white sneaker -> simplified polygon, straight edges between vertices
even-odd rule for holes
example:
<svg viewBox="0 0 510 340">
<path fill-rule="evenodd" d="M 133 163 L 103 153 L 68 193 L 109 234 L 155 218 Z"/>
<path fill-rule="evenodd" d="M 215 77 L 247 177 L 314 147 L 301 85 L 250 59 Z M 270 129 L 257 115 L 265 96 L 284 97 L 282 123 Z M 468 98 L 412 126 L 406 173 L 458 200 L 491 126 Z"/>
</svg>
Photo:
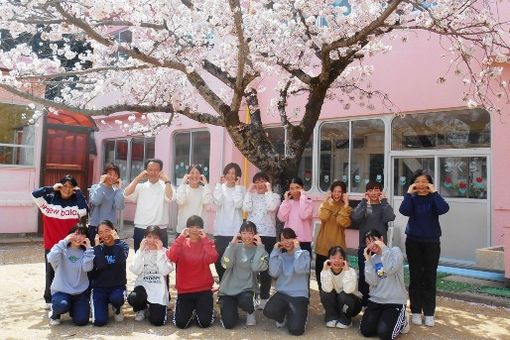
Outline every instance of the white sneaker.
<svg viewBox="0 0 510 340">
<path fill-rule="evenodd" d="M 429 327 L 433 327 L 435 323 L 434 316 L 425 316 L 424 321 L 425 325 Z"/>
<path fill-rule="evenodd" d="M 349 324 L 345 324 L 339 321 L 338 323 L 337 321 L 336 328 L 342 329 L 346 329 L 350 327 L 351 327 L 352 323 L 351 321 Z"/>
<path fill-rule="evenodd" d="M 124 319 L 124 315 L 122 310 L 120 307 L 119 312 L 120 313 L 115 313 L 114 311 L 114 317 L 115 321 L 120 322 L 122 322 Z"/>
<path fill-rule="evenodd" d="M 422 325 L 422 318 L 421 314 L 417 313 L 412 313 L 412 317 L 411 322 L 416 325 Z"/>
<path fill-rule="evenodd" d="M 256 307 L 257 310 L 262 310 L 264 309 L 266 304 L 268 300 L 269 299 L 260 299 L 260 300 Z"/>
<path fill-rule="evenodd" d="M 254 312 L 250 314 L 247 314 L 246 319 L 246 326 L 254 326 L 256 325 L 256 321 L 255 312 Z"/>
<path fill-rule="evenodd" d="M 133 318 L 137 321 L 143 321 L 145 318 L 145 310 L 141 310 L 137 312 L 136 311 L 135 318 Z"/>
<path fill-rule="evenodd" d="M 400 332 L 402 334 L 407 334 L 410 330 L 410 324 L 409 315 L 406 311 L 405 313 L 404 321 L 404 325 Z"/>
<path fill-rule="evenodd" d="M 335 328 L 337 324 L 338 321 L 336 320 L 331 320 L 327 322 L 326 323 L 326 327 L 331 328 Z"/>
<path fill-rule="evenodd" d="M 60 325 L 61 322 L 60 319 L 52 319 L 53 312 L 50 310 L 48 314 L 49 320 L 49 325 L 51 326 Z"/>
<path fill-rule="evenodd" d="M 282 328 L 285 327 L 286 323 L 286 316 L 283 321 L 281 323 L 277 321 L 276 323 L 276 327 L 278 328 Z"/>
</svg>

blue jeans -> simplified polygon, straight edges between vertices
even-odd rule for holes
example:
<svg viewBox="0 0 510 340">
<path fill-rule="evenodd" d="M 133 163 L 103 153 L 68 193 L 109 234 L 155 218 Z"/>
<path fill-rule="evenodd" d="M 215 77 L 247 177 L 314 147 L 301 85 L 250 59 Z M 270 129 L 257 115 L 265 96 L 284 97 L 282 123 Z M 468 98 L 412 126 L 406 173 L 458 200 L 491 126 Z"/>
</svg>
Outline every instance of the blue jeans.
<svg viewBox="0 0 510 340">
<path fill-rule="evenodd" d="M 90 309 L 89 298 L 89 291 L 87 290 L 82 293 L 77 295 L 73 295 L 61 292 L 57 292 L 53 294 L 51 298 L 52 308 L 52 319 L 59 319 L 61 314 L 70 313 L 72 320 L 75 325 L 82 326 L 87 324 L 89 320 Z"/>
<path fill-rule="evenodd" d="M 121 306 L 125 303 L 126 289 L 125 285 L 118 287 L 106 287 L 92 288 L 91 294 L 92 316 L 92 321 L 95 326 L 101 326 L 105 325 L 108 321 L 108 304 L 111 304 L 113 306 L 116 313 L 119 313 Z"/>
</svg>

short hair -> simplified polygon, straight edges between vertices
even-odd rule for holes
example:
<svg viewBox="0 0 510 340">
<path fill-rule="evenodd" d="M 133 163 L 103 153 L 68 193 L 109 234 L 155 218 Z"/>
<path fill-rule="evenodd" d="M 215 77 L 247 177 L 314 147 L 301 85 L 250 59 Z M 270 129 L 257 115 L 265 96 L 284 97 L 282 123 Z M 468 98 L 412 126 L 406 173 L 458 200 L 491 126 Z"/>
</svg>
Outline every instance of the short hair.
<svg viewBox="0 0 510 340">
<path fill-rule="evenodd" d="M 344 249 L 340 246 L 334 246 L 330 248 L 328 252 L 328 257 L 334 256 L 335 255 L 339 253 L 341 254 L 343 259 L 346 259 L 346 254 Z"/>
<path fill-rule="evenodd" d="M 368 231 L 364 234 L 364 240 L 368 239 L 372 239 L 376 238 L 379 239 L 383 236 L 381 234 L 378 230 L 374 229 L 372 229 Z"/>
<path fill-rule="evenodd" d="M 103 220 L 99 223 L 98 228 L 99 230 L 99 226 L 104 225 L 105 225 L 110 228 L 110 229 L 115 230 L 113 223 L 109 220 Z"/>
<path fill-rule="evenodd" d="M 203 170 L 201 166 L 197 164 L 193 164 L 189 166 L 187 170 L 187 174 L 188 174 L 192 171 L 191 170 L 195 169 L 201 174 L 203 174 Z"/>
<path fill-rule="evenodd" d="M 377 182 L 378 181 L 370 180 L 366 185 L 365 189 L 367 190 L 365 191 L 371 190 L 377 188 L 381 190 L 381 191 L 383 190 L 383 186 L 382 184 Z"/>
<path fill-rule="evenodd" d="M 419 169 L 414 172 L 410 183 L 414 183 L 417 178 L 421 176 L 425 176 L 430 184 L 433 184 L 432 178 L 428 171 L 424 169 Z"/>
<path fill-rule="evenodd" d="M 75 233 L 87 236 L 88 234 L 88 229 L 87 227 L 80 224 L 76 224 L 73 228 L 71 228 L 68 234 L 70 235 Z"/>
<path fill-rule="evenodd" d="M 269 177 L 266 173 L 262 172 L 257 172 L 253 177 L 252 182 L 255 183 L 257 181 L 262 179 L 263 180 L 267 182 L 269 182 Z"/>
<path fill-rule="evenodd" d="M 116 171 L 117 176 L 120 177 L 120 168 L 116 165 L 112 163 L 108 163 L 105 167 L 104 169 L 104 173 L 105 175 L 108 171 L 113 170 L 115 173 Z"/>
<path fill-rule="evenodd" d="M 76 180 L 72 175 L 68 174 L 66 174 L 63 178 L 59 180 L 59 183 L 64 184 L 67 182 L 70 182 L 73 187 L 77 187 L 78 185 L 77 181 Z"/>
<path fill-rule="evenodd" d="M 241 177 L 242 176 L 242 172 L 240 167 L 237 163 L 231 162 L 226 165 L 223 170 L 223 175 L 226 175 L 230 169 L 235 169 L 235 172 L 237 177 Z"/>
<path fill-rule="evenodd" d="M 297 237 L 297 236 L 294 230 L 290 228 L 283 228 L 280 234 L 280 240 L 283 236 L 283 238 L 288 239 L 296 239 Z"/>
<path fill-rule="evenodd" d="M 202 228 L 204 227 L 204 222 L 202 218 L 200 216 L 196 215 L 193 215 L 189 217 L 186 222 L 186 228 L 195 226 L 197 227 Z"/>
<path fill-rule="evenodd" d="M 147 159 L 145 163 L 144 167 L 146 170 L 150 162 L 155 163 L 159 165 L 161 171 L 163 168 L 163 161 L 159 159 L 151 158 L 152 159 Z"/>
<path fill-rule="evenodd" d="M 151 225 L 147 227 L 144 232 L 144 237 L 146 237 L 149 235 L 155 236 L 161 239 L 161 230 L 159 226 L 155 225 Z"/>
<path fill-rule="evenodd" d="M 253 222 L 249 221 L 244 221 L 246 222 L 243 222 L 240 228 L 239 232 L 252 232 L 255 234 L 257 234 L 257 228 L 255 224 Z"/>
<path fill-rule="evenodd" d="M 341 181 L 334 181 L 331 185 L 329 189 L 332 193 L 336 187 L 339 186 L 342 188 L 342 193 L 346 193 L 346 186 L 345 182 Z"/>
<path fill-rule="evenodd" d="M 289 188 L 291 184 L 297 184 L 301 186 L 301 187 L 305 187 L 304 186 L 303 180 L 299 177 L 293 177 L 289 182 L 289 186 L 288 184 Z"/>
</svg>

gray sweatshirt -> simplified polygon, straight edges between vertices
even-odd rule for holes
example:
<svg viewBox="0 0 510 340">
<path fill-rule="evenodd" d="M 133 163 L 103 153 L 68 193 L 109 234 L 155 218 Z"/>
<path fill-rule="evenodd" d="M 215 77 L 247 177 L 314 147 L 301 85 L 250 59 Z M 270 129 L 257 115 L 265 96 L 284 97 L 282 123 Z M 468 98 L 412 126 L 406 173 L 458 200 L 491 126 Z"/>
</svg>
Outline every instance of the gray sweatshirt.
<svg viewBox="0 0 510 340">
<path fill-rule="evenodd" d="M 308 250 L 303 250 L 297 247 L 292 254 L 286 252 L 282 253 L 280 249 L 273 249 L 270 255 L 269 266 L 269 275 L 276 279 L 275 287 L 276 291 L 293 297 L 309 297 L 309 291 L 308 287 L 310 268 L 310 256 Z"/>
<path fill-rule="evenodd" d="M 101 221 L 106 219 L 111 221 L 115 226 L 117 223 L 117 210 L 121 210 L 124 209 L 124 199 L 123 190 L 117 189 L 100 184 L 93 184 L 90 190 L 89 202 L 91 206 L 90 218 L 89 219 L 89 224 L 93 226 L 98 226 Z"/>
<path fill-rule="evenodd" d="M 222 266 L 226 269 L 219 286 L 219 295 L 226 295 L 233 296 L 245 291 L 251 291 L 258 293 L 259 289 L 257 279 L 257 273 L 268 269 L 268 255 L 263 245 L 259 245 L 255 247 L 247 247 L 240 243 L 232 244 L 231 242 L 226 249 L 221 259 Z"/>
<path fill-rule="evenodd" d="M 367 261 L 365 261 L 365 281 L 370 285 L 369 292 L 369 300 L 376 303 L 383 304 L 406 304 L 407 300 L 407 293 L 404 282 L 403 257 L 401 250 L 397 247 L 388 248 L 387 246 L 383 246 L 382 255 L 375 254 Z"/>
<path fill-rule="evenodd" d="M 82 293 L 88 288 L 89 284 L 87 273 L 93 269 L 94 252 L 93 248 L 85 250 L 79 249 L 79 250 L 68 247 L 69 242 L 66 240 L 62 240 L 53 246 L 47 256 L 48 261 L 55 270 L 55 276 L 50 288 L 52 294 L 59 292 L 75 295 Z"/>
<path fill-rule="evenodd" d="M 385 243 L 387 240 L 387 223 L 395 220 L 395 215 L 393 209 L 386 198 L 382 199 L 380 204 L 368 204 L 367 200 L 363 198 L 353 211 L 351 217 L 353 224 L 359 226 L 359 247 L 365 248 L 365 243 L 364 234 L 368 231 L 372 229 L 378 230 L 384 238 Z"/>
</svg>

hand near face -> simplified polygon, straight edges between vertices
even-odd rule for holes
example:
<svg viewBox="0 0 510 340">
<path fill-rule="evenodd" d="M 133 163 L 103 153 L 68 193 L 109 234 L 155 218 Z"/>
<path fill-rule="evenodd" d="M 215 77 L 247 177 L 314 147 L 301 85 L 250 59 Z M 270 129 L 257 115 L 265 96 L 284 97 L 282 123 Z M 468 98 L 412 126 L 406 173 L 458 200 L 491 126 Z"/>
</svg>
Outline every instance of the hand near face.
<svg viewBox="0 0 510 340">
<path fill-rule="evenodd" d="M 101 239 L 99 235 L 100 234 L 96 234 L 94 239 L 95 245 L 99 245 L 101 243 Z"/>
<path fill-rule="evenodd" d="M 92 248 L 91 247 L 91 245 L 90 240 L 86 237 L 85 237 L 82 243 L 83 247 L 84 245 L 86 249 Z"/>
<path fill-rule="evenodd" d="M 254 193 L 252 192 L 256 192 L 256 188 L 255 183 L 251 183 L 248 189 L 248 191 Z"/>
<path fill-rule="evenodd" d="M 53 185 L 53 190 L 56 191 L 60 191 L 60 190 L 63 186 L 63 184 L 61 183 L 57 183 Z"/>
<path fill-rule="evenodd" d="M 326 260 L 323 264 L 323 269 L 321 270 L 325 271 L 329 270 L 331 267 L 331 262 L 328 260 Z"/>
<path fill-rule="evenodd" d="M 282 245 L 281 242 L 276 242 L 274 246 L 274 249 L 282 249 Z"/>
<path fill-rule="evenodd" d="M 199 235 L 201 239 L 203 239 L 207 237 L 207 235 L 203 229 L 202 228 L 199 232 Z"/>
<path fill-rule="evenodd" d="M 162 171 L 160 171 L 159 175 L 159 179 L 165 182 L 169 180 L 166 174 Z"/>
<path fill-rule="evenodd" d="M 426 186 L 428 186 L 428 191 L 431 193 L 433 193 L 437 191 L 434 185 L 430 183 Z"/>
<path fill-rule="evenodd" d="M 238 232 L 238 234 L 235 234 L 232 239 L 231 242 L 232 244 L 236 244 L 240 242 L 241 242 L 241 236 Z"/>
<path fill-rule="evenodd" d="M 74 240 L 75 236 L 74 232 L 73 234 L 71 234 L 67 235 L 64 239 L 65 240 L 69 243 L 70 243 Z"/>
<path fill-rule="evenodd" d="M 104 174 L 100 176 L 100 178 L 99 183 L 102 184 L 106 183 L 106 180 L 108 176 L 107 174 Z"/>
<path fill-rule="evenodd" d="M 369 246 L 365 247 L 363 254 L 366 261 L 368 261 L 371 257 L 371 252 L 369 248 L 367 247 Z"/>
<path fill-rule="evenodd" d="M 270 182 L 267 182 L 265 183 L 266 189 L 268 192 L 272 192 L 272 187 Z"/>
<path fill-rule="evenodd" d="M 142 251 L 146 248 L 147 244 L 147 239 L 145 238 L 143 238 L 140 243 L 139 250 Z"/>
<path fill-rule="evenodd" d="M 146 180 L 148 176 L 147 170 L 144 170 L 135 178 L 140 181 L 142 180 Z"/>
<path fill-rule="evenodd" d="M 386 197 L 383 191 L 381 191 L 379 196 L 379 200 L 381 201 L 386 198 Z"/>
<path fill-rule="evenodd" d="M 189 180 L 188 179 L 189 175 L 187 174 L 185 175 L 184 175 L 182 179 L 182 183 L 187 184 L 189 184 Z"/>
<path fill-rule="evenodd" d="M 157 250 L 162 250 L 163 248 L 163 243 L 162 241 L 158 239 L 158 240 L 155 241 L 155 245 Z"/>
<path fill-rule="evenodd" d="M 374 243 L 381 249 L 386 246 L 384 242 L 380 240 L 375 240 Z"/>
<path fill-rule="evenodd" d="M 370 202 L 370 196 L 369 192 L 365 192 L 364 195 L 364 197 L 363 198 L 369 202 Z"/>
<path fill-rule="evenodd" d="M 220 179 L 220 183 L 223 184 L 226 182 L 225 176 L 221 176 Z"/>
<path fill-rule="evenodd" d="M 200 178 L 200 183 L 204 184 L 202 185 L 207 185 L 208 183 L 207 178 L 203 175 L 201 175 Z"/>
<path fill-rule="evenodd" d="M 347 260 L 344 260 L 343 263 L 343 269 L 347 269 L 345 270 L 349 269 L 349 264 Z"/>
<path fill-rule="evenodd" d="M 289 201 L 291 198 L 290 191 L 286 191 L 284 195 L 284 199 L 285 201 Z"/>
<path fill-rule="evenodd" d="M 344 202 L 344 206 L 346 207 L 349 206 L 349 197 L 347 193 L 343 193 L 342 196 L 342 201 Z"/>
<path fill-rule="evenodd" d="M 416 192 L 416 185 L 417 184 L 413 183 L 409 186 L 407 193 L 412 194 Z"/>
<path fill-rule="evenodd" d="M 257 246 L 262 245 L 262 241 L 260 236 L 258 235 L 254 235 L 253 240 L 254 238 L 255 243 Z"/>
<path fill-rule="evenodd" d="M 185 237 L 187 237 L 189 235 L 189 231 L 188 228 L 184 228 L 181 232 L 180 236 Z"/>
<path fill-rule="evenodd" d="M 300 247 L 300 243 L 298 239 L 293 239 L 293 243 L 295 248 Z"/>
<path fill-rule="evenodd" d="M 111 233 L 111 235 L 114 240 L 118 240 L 119 238 L 119 236 L 116 230 L 112 230 Z"/>
</svg>

